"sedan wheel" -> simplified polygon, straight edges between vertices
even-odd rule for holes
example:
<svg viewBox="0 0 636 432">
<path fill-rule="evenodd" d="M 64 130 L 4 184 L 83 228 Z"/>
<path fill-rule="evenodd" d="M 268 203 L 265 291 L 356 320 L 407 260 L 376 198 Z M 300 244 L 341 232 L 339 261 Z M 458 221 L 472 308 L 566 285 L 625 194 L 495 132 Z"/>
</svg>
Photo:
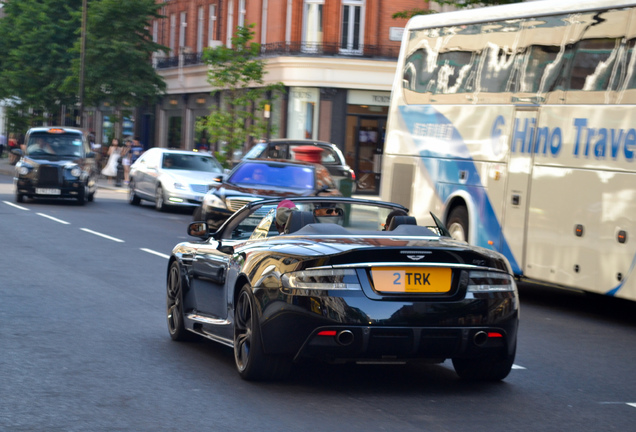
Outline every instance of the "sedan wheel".
<svg viewBox="0 0 636 432">
<path fill-rule="evenodd" d="M 135 185 L 133 181 L 130 181 L 129 186 L 128 199 L 130 204 L 133 205 L 139 205 L 141 201 L 140 197 L 135 193 Z"/>
<path fill-rule="evenodd" d="M 195 335 L 186 330 L 184 322 L 182 283 L 179 264 L 176 261 L 172 263 L 169 271 L 167 283 L 167 320 L 169 333 L 171 338 L 176 341 L 190 341 L 195 339 Z"/>
<path fill-rule="evenodd" d="M 167 209 L 167 205 L 165 203 L 164 194 L 163 189 L 161 185 L 158 185 L 156 189 L 155 198 L 155 207 L 157 211 L 164 211 Z"/>
<path fill-rule="evenodd" d="M 260 332 L 260 328 L 255 315 L 254 301 L 249 284 L 245 285 L 241 290 L 235 306 L 234 337 L 234 356 L 237 369 L 242 378 L 248 380 L 272 380 L 285 378 L 290 369 L 290 361 L 287 357 L 271 356 L 264 354 Z"/>
</svg>

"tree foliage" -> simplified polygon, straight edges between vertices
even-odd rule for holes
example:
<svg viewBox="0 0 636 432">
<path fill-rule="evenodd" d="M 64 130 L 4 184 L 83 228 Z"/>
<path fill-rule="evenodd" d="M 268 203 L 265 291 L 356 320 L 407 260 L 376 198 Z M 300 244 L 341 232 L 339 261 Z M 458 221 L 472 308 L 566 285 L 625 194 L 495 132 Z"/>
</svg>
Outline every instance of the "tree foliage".
<svg viewBox="0 0 636 432">
<path fill-rule="evenodd" d="M 88 10 L 87 35 L 85 54 L 85 100 L 87 104 L 97 105 L 108 100 L 113 106 L 123 108 L 136 106 L 145 102 L 150 98 L 163 93 L 165 89 L 165 82 L 155 71 L 150 61 L 153 52 L 167 51 L 166 47 L 154 43 L 148 29 L 151 19 L 162 17 L 158 12 L 160 5 L 153 0 L 95 0 L 90 2 Z M 70 93 L 79 86 L 80 40 L 76 38 L 72 51 L 74 55 L 72 75 L 67 78 L 64 88 Z"/>
<path fill-rule="evenodd" d="M 62 84 L 70 72 L 69 68 L 74 54 L 68 51 L 77 37 L 75 32 L 80 26 L 80 21 L 74 11 L 81 8 L 81 0 L 6 0 L 3 7 L 5 16 L 0 23 L 0 97 L 18 97 L 20 105 L 50 112 L 56 112 L 60 104 L 75 103 L 75 95 L 61 90 Z"/>
<path fill-rule="evenodd" d="M 452 6 L 458 8 L 458 9 L 472 7 L 481 7 L 508 4 L 519 3 L 524 0 L 422 0 L 427 5 L 431 2 L 435 3 L 441 6 Z M 394 18 L 410 18 L 417 15 L 436 13 L 436 11 L 422 8 L 417 8 L 409 10 L 396 12 L 391 16 Z"/>
<path fill-rule="evenodd" d="M 264 109 L 284 88 L 282 83 L 264 84 L 266 62 L 260 58 L 260 43 L 249 43 L 253 38 L 252 24 L 246 27 L 238 27 L 235 35 L 232 39 L 232 48 L 221 46 L 205 49 L 203 59 L 210 68 L 208 72 L 208 81 L 214 89 L 212 94 L 221 93 L 220 106 L 212 108 L 210 114 L 197 122 L 196 127 L 198 131 L 206 130 L 212 140 L 224 144 L 223 150 L 215 155 L 227 168 L 231 161 L 233 153 L 244 145 L 250 137 L 264 137 L 268 131 L 268 120 L 261 115 Z"/>
<path fill-rule="evenodd" d="M 12 98 L 24 112 L 28 108 L 54 113 L 59 112 L 61 105 L 74 105 L 78 102 L 82 0 L 4 0 L 4 17 L 0 22 L 0 98 Z M 88 105 L 109 101 L 113 104 L 133 107 L 164 91 L 166 85 L 150 64 L 152 52 L 166 48 L 153 43 L 148 27 L 151 20 L 160 16 L 158 12 L 160 5 L 153 0 L 88 0 L 87 43 L 85 53 L 85 100 Z"/>
</svg>

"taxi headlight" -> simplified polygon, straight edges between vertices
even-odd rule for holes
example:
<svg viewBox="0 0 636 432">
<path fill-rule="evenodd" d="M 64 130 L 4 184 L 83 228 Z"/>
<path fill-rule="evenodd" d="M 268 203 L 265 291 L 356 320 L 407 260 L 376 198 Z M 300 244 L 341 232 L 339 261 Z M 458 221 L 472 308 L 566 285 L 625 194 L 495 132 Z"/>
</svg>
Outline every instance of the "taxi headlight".
<svg viewBox="0 0 636 432">
<path fill-rule="evenodd" d="M 281 279 L 283 288 L 294 289 L 321 290 L 361 290 L 361 286 L 355 270 L 351 269 L 319 269 L 313 270 L 309 269 L 301 271 L 287 273 L 283 275 Z"/>
<path fill-rule="evenodd" d="M 19 175 L 24 175 L 22 176 L 29 174 L 32 168 L 31 166 L 26 164 L 23 164 L 19 167 L 18 167 L 17 171 Z"/>
<path fill-rule="evenodd" d="M 467 289 L 470 292 L 503 292 L 516 291 L 516 284 L 513 278 L 509 274 L 490 271 L 470 271 Z"/>
<path fill-rule="evenodd" d="M 70 174 L 75 177 L 79 177 L 81 174 L 81 170 L 79 166 L 76 166 L 72 168 L 71 167 Z"/>
</svg>

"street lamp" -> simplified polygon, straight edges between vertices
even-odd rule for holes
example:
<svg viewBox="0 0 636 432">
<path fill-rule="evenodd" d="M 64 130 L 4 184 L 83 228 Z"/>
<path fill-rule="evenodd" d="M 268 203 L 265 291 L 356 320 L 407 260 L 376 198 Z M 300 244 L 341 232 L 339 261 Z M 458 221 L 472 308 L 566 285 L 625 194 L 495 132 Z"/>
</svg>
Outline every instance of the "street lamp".
<svg viewBox="0 0 636 432">
<path fill-rule="evenodd" d="M 87 0 L 82 0 L 82 12 L 81 35 L 80 58 L 79 85 L 79 124 L 80 128 L 84 128 L 84 80 L 85 58 L 86 36 L 87 14 Z"/>
</svg>

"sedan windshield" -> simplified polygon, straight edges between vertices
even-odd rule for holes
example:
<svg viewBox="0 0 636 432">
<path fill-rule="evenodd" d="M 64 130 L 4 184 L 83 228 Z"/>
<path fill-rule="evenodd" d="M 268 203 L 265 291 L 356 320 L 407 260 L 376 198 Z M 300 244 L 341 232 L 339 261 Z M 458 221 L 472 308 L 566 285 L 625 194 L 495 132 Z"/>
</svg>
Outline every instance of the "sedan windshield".
<svg viewBox="0 0 636 432">
<path fill-rule="evenodd" d="M 229 183 L 264 186 L 271 186 L 287 188 L 313 190 L 315 187 L 315 172 L 313 167 L 304 165 L 290 165 L 274 164 L 252 163 L 245 163 L 237 167 L 237 168 L 228 180 Z"/>
<path fill-rule="evenodd" d="M 216 173 L 220 173 L 223 171 L 222 167 L 218 161 L 212 157 L 204 155 L 193 154 L 167 153 L 163 155 L 162 166 L 163 169 L 178 170 L 199 171 Z"/>
</svg>

